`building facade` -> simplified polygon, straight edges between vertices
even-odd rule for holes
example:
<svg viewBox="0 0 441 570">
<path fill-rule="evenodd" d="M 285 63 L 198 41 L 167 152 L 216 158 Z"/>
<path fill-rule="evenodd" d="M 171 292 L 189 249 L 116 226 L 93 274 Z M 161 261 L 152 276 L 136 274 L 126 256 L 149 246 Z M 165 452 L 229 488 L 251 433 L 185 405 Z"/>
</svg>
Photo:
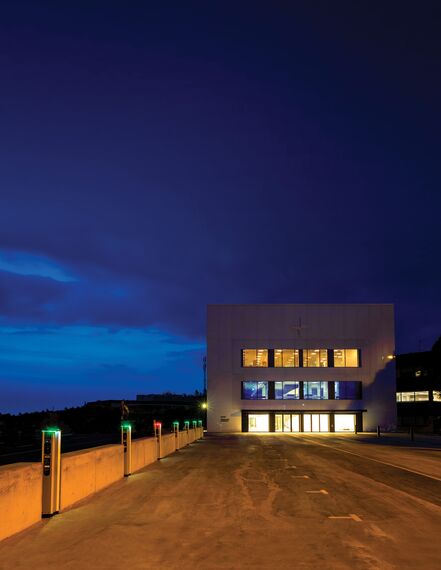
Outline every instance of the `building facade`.
<svg viewBox="0 0 441 570">
<path fill-rule="evenodd" d="M 396 360 L 397 388 L 397 414 L 398 428 L 405 429 L 412 427 L 418 431 L 426 432 L 441 433 L 441 342 L 439 341 L 431 351 L 412 353 L 397 355 Z"/>
<path fill-rule="evenodd" d="M 207 309 L 207 376 L 208 430 L 214 432 L 343 432 L 375 430 L 378 425 L 385 429 L 396 428 L 396 408 L 394 318 L 393 305 L 353 304 L 306 304 L 285 304 L 281 305 L 209 305 Z"/>
</svg>

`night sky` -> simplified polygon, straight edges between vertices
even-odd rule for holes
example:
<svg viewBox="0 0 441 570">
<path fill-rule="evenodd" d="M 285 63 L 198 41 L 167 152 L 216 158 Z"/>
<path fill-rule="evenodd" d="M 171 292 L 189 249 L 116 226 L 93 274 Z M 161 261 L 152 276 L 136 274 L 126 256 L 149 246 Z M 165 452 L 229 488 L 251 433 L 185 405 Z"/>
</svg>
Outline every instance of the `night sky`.
<svg viewBox="0 0 441 570">
<path fill-rule="evenodd" d="M 205 352 L 205 309 L 207 303 L 395 302 L 398 352 L 429 349 L 441 332 L 440 193 L 441 73 L 441 4 L 437 2 L 202 1 L 148 2 L 2 0 L 0 16 L 0 412 L 62 407 L 96 399 L 133 397 L 138 393 L 202 390 L 202 357 Z"/>
</svg>

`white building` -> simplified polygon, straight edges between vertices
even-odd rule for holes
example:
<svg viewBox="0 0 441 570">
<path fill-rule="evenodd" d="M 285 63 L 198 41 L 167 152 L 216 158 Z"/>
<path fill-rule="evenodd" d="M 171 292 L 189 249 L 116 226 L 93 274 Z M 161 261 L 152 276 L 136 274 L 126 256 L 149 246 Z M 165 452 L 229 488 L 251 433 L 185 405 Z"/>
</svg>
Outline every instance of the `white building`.
<svg viewBox="0 0 441 570">
<path fill-rule="evenodd" d="M 395 427 L 396 420 L 393 305 L 385 304 L 307 304 L 286 304 L 282 305 L 209 305 L 207 319 L 207 362 L 208 430 L 213 432 L 270 431 L 338 432 L 375 430 L 378 425 L 387 429 Z"/>
</svg>

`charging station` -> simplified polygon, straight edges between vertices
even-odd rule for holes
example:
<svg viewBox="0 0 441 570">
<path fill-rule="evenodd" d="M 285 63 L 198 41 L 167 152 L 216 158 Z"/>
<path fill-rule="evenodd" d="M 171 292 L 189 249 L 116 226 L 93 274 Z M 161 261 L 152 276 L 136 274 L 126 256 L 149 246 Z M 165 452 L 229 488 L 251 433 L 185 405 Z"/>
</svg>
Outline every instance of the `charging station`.
<svg viewBox="0 0 441 570">
<path fill-rule="evenodd" d="M 131 475 L 131 453 L 132 427 L 129 422 L 121 422 L 121 442 L 124 448 L 124 476 L 127 477 Z"/>
<path fill-rule="evenodd" d="M 192 423 L 193 429 L 196 429 L 197 427 L 197 420 L 193 420 Z"/>
<path fill-rule="evenodd" d="M 58 513 L 60 509 L 61 469 L 61 431 L 57 428 L 47 428 L 42 430 L 42 467 L 43 471 L 42 504 L 42 518 L 50 517 Z"/>
<path fill-rule="evenodd" d="M 179 431 L 179 421 L 174 421 L 172 425 L 173 427 L 173 431 L 177 440 L 178 437 Z"/>
<path fill-rule="evenodd" d="M 190 428 L 189 429 L 190 422 L 187 420 L 185 420 L 184 423 L 184 430 L 186 430 L 188 432 Z"/>
<path fill-rule="evenodd" d="M 154 424 L 155 436 L 157 443 L 157 455 L 158 459 L 161 459 L 162 455 L 162 423 L 156 421 Z"/>
</svg>

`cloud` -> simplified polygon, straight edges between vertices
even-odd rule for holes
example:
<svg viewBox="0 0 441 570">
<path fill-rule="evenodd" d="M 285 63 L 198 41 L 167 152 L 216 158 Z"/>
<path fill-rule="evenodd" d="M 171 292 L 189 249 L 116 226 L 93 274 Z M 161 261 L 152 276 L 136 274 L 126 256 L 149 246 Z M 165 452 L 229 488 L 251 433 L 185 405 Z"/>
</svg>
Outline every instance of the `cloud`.
<svg viewBox="0 0 441 570">
<path fill-rule="evenodd" d="M 30 276 L 37 276 L 49 278 L 56 281 L 63 282 L 70 282 L 78 280 L 66 272 L 61 266 L 54 261 L 46 257 L 22 251 L 14 251 L 0 250 L 0 271 L 3 271 L 19 275 Z"/>
<path fill-rule="evenodd" d="M 166 391 L 193 391 L 202 387 L 201 359 L 205 350 L 204 343 L 187 341 L 184 345 L 181 338 L 156 330 L 121 329 L 116 332 L 110 332 L 104 327 L 72 326 L 53 328 L 53 335 L 41 334 L 36 327 L 0 327 L 0 395 L 0 412 L 50 408 L 54 406 L 59 406 L 61 402 L 78 405 L 87 400 L 120 398 L 133 399 L 139 393 L 156 393 Z M 27 396 L 29 391 L 34 395 L 29 405 Z M 41 386 L 40 393 L 35 387 Z"/>
</svg>

